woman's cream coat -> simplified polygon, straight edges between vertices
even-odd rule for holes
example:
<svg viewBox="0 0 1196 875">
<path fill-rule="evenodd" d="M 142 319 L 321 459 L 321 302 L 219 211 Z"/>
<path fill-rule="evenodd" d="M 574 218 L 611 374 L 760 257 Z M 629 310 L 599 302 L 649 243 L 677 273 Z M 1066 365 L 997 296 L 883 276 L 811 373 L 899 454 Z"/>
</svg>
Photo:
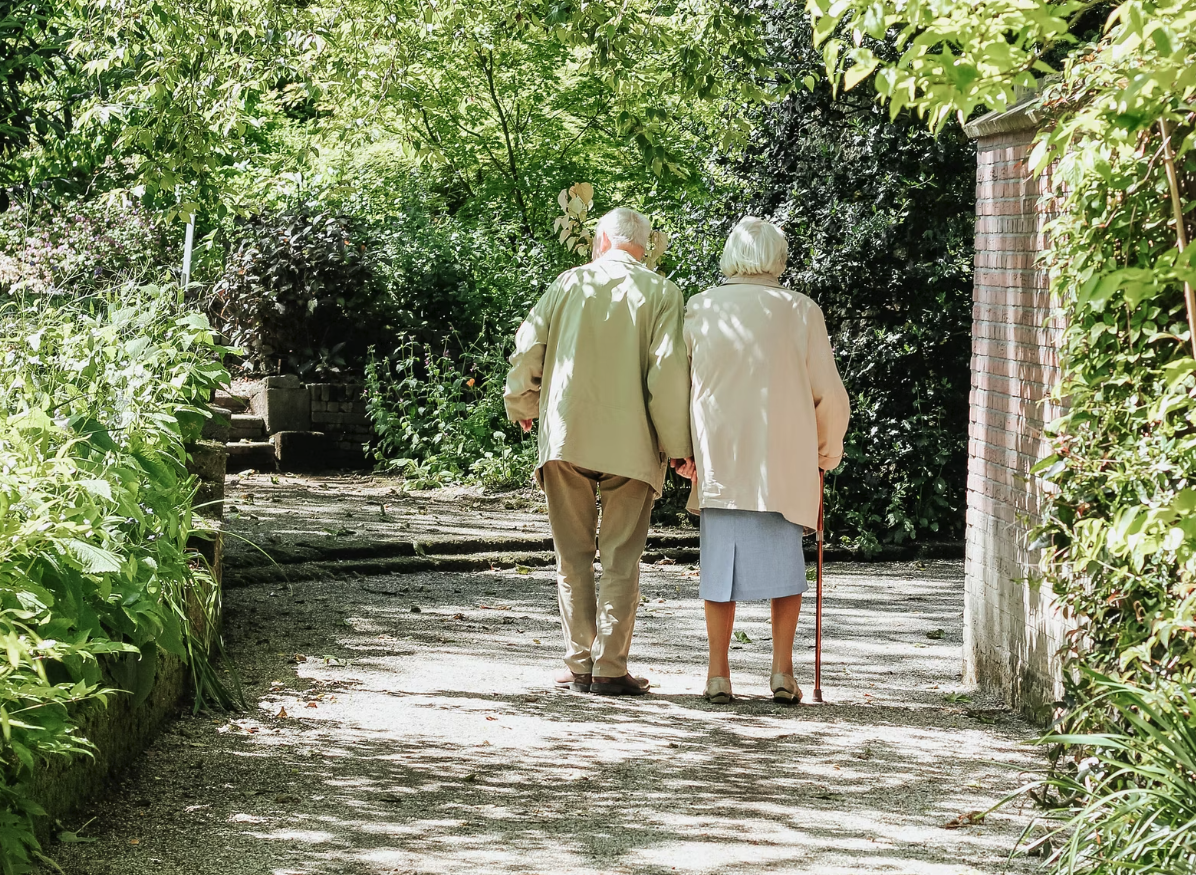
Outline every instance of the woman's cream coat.
<svg viewBox="0 0 1196 875">
<path fill-rule="evenodd" d="M 781 287 L 771 276 L 736 277 L 689 300 L 683 332 L 691 361 L 691 425 L 698 479 L 691 493 L 690 508 L 722 508 L 779 512 L 788 520 L 812 530 L 816 527 L 819 502 L 819 469 L 831 470 L 840 463 L 850 410 L 849 400 L 837 370 L 821 309 L 807 296 Z"/>
</svg>

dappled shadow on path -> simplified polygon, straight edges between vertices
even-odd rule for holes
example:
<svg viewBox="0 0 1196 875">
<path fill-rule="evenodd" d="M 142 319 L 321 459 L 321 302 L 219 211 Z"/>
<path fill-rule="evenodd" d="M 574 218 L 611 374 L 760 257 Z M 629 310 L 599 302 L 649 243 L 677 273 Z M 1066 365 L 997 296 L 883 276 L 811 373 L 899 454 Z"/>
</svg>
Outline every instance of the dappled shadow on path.
<svg viewBox="0 0 1196 875">
<path fill-rule="evenodd" d="M 650 569 L 645 578 L 635 657 L 658 688 L 644 699 L 611 699 L 557 690 L 549 679 L 560 646 L 551 575 L 502 573 L 325 580 L 282 589 L 257 587 L 230 594 L 229 643 L 253 690 L 255 710 L 248 718 L 183 720 L 156 748 L 91 827 L 97 844 L 61 850 L 68 873 L 460 873 L 735 873 L 1000 872 L 1022 822 L 1012 811 L 965 830 L 946 831 L 943 824 L 960 813 L 985 808 L 1018 782 L 1016 768 L 1033 764 L 1020 742 L 1028 729 L 998 709 L 969 713 L 943 700 L 958 678 L 960 591 L 958 566 L 942 563 L 927 568 L 850 566 L 833 569 L 827 613 L 827 707 L 785 708 L 767 699 L 768 633 L 766 605 L 744 606 L 737 626 L 747 637 L 732 654 L 738 703 L 722 709 L 702 701 L 704 638 L 692 575 L 679 568 Z M 803 642 L 799 680 L 808 688 L 810 654 Z"/>
</svg>

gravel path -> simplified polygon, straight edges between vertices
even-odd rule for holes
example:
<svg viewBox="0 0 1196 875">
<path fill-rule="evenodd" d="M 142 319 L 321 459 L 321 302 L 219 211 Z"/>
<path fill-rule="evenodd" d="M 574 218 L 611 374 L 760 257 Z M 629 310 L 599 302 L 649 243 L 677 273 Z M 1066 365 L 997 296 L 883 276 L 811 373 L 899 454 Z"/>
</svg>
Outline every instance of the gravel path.
<svg viewBox="0 0 1196 875">
<path fill-rule="evenodd" d="M 704 635 L 694 570 L 682 566 L 646 568 L 632 667 L 654 680 L 654 694 L 644 699 L 606 699 L 552 688 L 560 643 L 552 575 L 541 571 L 333 578 L 232 590 L 227 594 L 227 640 L 252 707 L 248 715 L 184 717 L 148 753 L 142 765 L 73 828 L 95 842 L 50 848 L 68 875 L 360 875 L 431 873 L 903 873 L 931 875 L 1033 871 L 1030 861 L 1006 859 L 1029 814 L 1012 808 L 957 830 L 943 827 L 957 816 L 985 809 L 1021 782 L 1019 772 L 1040 762 L 1023 743 L 1033 730 L 993 703 L 946 700 L 958 691 L 963 587 L 958 563 L 934 562 L 923 565 L 829 565 L 824 690 L 829 705 L 783 708 L 767 698 L 769 632 L 765 604 L 743 605 L 737 626 L 748 638 L 731 653 L 738 703 L 722 708 L 703 703 Z M 799 684 L 810 687 L 809 613 L 800 626 Z"/>
</svg>

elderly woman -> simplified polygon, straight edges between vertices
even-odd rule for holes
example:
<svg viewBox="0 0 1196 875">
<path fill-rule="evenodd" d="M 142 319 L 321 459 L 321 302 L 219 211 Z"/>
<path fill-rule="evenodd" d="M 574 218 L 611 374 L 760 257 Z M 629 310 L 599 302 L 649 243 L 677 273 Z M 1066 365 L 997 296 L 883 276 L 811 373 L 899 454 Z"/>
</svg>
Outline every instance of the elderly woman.
<svg viewBox="0 0 1196 875">
<path fill-rule="evenodd" d="M 732 231 L 720 260 L 725 283 L 694 296 L 688 303 L 684 332 L 691 363 L 691 417 L 695 462 L 677 468 L 695 481 L 689 505 L 701 518 L 701 580 L 709 642 L 709 668 L 705 698 L 722 705 L 732 700 L 728 655 L 737 601 L 770 598 L 773 637 L 770 687 L 775 701 L 796 704 L 802 696 L 793 675 L 793 645 L 806 579 L 802 537 L 816 527 L 820 498 L 819 469 L 830 470 L 840 463 L 850 404 L 836 367 L 822 312 L 809 297 L 781 286 L 778 280 L 787 263 L 787 241 L 778 227 L 756 217 L 745 217 Z"/>
</svg>

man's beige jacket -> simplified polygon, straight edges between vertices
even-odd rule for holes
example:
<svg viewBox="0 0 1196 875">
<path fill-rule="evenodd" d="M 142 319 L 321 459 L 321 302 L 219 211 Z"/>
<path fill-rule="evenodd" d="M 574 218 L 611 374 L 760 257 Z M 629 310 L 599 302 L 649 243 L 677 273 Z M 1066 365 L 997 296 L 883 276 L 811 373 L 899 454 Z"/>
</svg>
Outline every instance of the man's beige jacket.
<svg viewBox="0 0 1196 875">
<path fill-rule="evenodd" d="M 691 363 L 691 412 L 698 480 L 691 494 L 689 509 L 718 508 L 779 512 L 789 521 L 814 530 L 819 504 L 819 468 L 830 471 L 840 463 L 850 411 L 849 399 L 837 370 L 821 309 L 807 296 L 782 288 L 772 277 L 734 278 L 689 299 L 684 332 Z"/>
<path fill-rule="evenodd" d="M 555 459 L 603 473 L 644 481 L 661 493 L 668 459 L 692 456 L 689 414 L 689 369 L 682 333 L 684 302 L 677 285 L 648 269 L 624 251 L 615 249 L 594 262 L 562 273 L 533 308 L 518 331 L 505 388 L 506 411 L 512 421 L 539 418 L 539 467 Z"/>
</svg>

